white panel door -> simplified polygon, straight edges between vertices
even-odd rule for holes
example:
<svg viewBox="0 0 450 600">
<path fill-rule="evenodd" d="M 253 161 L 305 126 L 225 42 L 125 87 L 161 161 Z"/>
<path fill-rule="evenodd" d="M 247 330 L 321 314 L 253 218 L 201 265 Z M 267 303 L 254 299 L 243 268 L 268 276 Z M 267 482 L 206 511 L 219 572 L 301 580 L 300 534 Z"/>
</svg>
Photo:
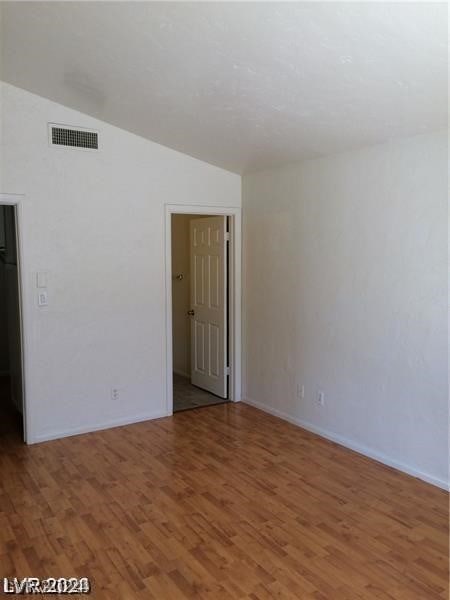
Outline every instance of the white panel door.
<svg viewBox="0 0 450 600">
<path fill-rule="evenodd" d="M 190 223 L 190 251 L 191 287 L 190 291 L 191 307 L 189 313 L 191 317 L 191 383 L 224 398 L 227 398 L 227 284 L 226 220 L 224 216 L 193 219 Z"/>
</svg>

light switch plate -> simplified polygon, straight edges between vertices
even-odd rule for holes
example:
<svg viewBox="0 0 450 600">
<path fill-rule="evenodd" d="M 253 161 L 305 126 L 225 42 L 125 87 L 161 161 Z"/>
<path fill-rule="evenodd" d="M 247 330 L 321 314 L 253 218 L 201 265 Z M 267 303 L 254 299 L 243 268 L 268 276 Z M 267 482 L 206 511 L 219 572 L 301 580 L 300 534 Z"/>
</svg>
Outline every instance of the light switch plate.
<svg viewBox="0 0 450 600">
<path fill-rule="evenodd" d="M 45 271 L 40 271 L 36 273 L 36 284 L 37 288 L 46 288 L 47 286 L 47 272 Z"/>
</svg>

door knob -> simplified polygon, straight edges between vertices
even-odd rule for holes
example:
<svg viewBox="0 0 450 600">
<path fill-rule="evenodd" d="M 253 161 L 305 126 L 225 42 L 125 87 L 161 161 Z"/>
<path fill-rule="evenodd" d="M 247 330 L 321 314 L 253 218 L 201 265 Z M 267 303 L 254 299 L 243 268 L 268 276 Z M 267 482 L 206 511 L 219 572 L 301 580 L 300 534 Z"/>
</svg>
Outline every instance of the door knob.
<svg viewBox="0 0 450 600">
<path fill-rule="evenodd" d="M 191 309 L 192 310 L 187 311 L 187 313 L 189 316 L 193 316 L 195 315 L 195 311 Z"/>
</svg>

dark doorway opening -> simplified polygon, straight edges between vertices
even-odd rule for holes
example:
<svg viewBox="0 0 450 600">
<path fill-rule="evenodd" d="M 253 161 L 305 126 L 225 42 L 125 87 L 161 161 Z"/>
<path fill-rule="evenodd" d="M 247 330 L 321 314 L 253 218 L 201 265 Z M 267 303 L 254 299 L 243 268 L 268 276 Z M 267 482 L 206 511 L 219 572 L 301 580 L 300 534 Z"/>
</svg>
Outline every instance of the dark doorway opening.
<svg viewBox="0 0 450 600">
<path fill-rule="evenodd" d="M 23 441 L 23 409 L 22 360 L 20 299 L 17 222 L 16 207 L 12 205 L 0 205 L 0 441 L 13 437 Z"/>
</svg>

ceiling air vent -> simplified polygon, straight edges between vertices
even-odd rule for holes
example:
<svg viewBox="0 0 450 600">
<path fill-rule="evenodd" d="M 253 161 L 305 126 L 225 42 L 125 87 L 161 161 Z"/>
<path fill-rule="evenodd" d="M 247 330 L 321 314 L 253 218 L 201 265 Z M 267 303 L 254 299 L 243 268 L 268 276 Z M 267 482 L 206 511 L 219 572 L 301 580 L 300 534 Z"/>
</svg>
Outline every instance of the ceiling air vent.
<svg viewBox="0 0 450 600">
<path fill-rule="evenodd" d="M 98 150 L 98 132 L 93 130 L 88 130 L 72 126 L 67 126 L 55 124 L 49 124 L 49 137 L 50 145 L 54 146 L 78 148 L 86 150 Z"/>
</svg>

